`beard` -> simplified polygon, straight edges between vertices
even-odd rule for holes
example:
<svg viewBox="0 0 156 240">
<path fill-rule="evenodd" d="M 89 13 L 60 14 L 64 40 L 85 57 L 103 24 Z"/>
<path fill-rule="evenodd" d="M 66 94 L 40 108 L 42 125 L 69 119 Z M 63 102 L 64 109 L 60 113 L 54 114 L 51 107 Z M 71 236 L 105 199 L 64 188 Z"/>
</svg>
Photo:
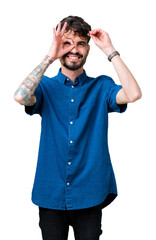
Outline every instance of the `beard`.
<svg viewBox="0 0 156 240">
<path fill-rule="evenodd" d="M 69 70 L 70 70 L 74 71 L 79 69 L 84 65 L 86 61 L 87 55 L 83 58 L 83 55 L 80 55 L 79 53 L 73 54 L 71 52 L 70 55 L 76 55 L 82 59 L 79 63 L 78 63 L 74 61 L 71 61 L 69 64 L 68 61 L 67 56 L 69 53 L 67 54 L 65 54 L 60 60 L 63 66 Z"/>
</svg>

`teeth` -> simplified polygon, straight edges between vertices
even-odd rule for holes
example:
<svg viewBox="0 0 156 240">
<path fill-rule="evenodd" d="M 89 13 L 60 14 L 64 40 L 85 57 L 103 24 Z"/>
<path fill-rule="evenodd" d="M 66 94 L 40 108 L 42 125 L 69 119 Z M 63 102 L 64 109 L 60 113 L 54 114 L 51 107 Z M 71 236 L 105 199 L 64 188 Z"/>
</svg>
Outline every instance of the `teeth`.
<svg viewBox="0 0 156 240">
<path fill-rule="evenodd" d="M 68 58 L 74 59 L 78 59 L 78 57 L 69 56 L 71 57 Z"/>
</svg>

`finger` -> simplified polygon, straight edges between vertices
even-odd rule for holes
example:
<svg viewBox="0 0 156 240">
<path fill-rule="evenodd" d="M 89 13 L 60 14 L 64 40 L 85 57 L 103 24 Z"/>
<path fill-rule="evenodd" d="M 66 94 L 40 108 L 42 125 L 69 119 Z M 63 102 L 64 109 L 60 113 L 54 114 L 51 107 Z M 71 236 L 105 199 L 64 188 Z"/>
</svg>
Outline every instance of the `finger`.
<svg viewBox="0 0 156 240">
<path fill-rule="evenodd" d="M 91 31 L 89 31 L 90 36 L 91 35 L 96 35 L 98 33 L 106 33 L 104 30 L 100 29 L 95 29 Z"/>
<path fill-rule="evenodd" d="M 72 44 L 73 46 L 73 42 L 74 43 L 72 39 L 68 38 L 66 38 L 63 34 L 62 41 L 63 39 L 63 43 L 68 42 Z"/>
<path fill-rule="evenodd" d="M 68 51 L 72 51 L 74 48 L 75 47 L 73 43 L 69 48 L 68 46 Z"/>
<path fill-rule="evenodd" d="M 91 38 L 94 42 L 97 41 L 97 37 L 93 35 L 90 36 Z"/>
<path fill-rule="evenodd" d="M 101 32 L 102 31 L 103 33 L 103 30 L 101 29 L 94 29 L 88 32 L 91 32 L 89 33 Z"/>
<path fill-rule="evenodd" d="M 92 35 L 91 34 L 91 38 L 95 44 L 98 44 L 98 38 L 96 36 Z"/>
<path fill-rule="evenodd" d="M 70 45 L 72 46 L 67 47 L 64 49 L 64 53 L 62 54 L 67 54 L 67 53 L 72 51 L 73 50 L 75 46 L 74 45 Z"/>
<path fill-rule="evenodd" d="M 63 49 L 67 50 L 65 51 L 67 52 L 71 51 L 75 46 L 73 40 L 71 39 L 66 39 L 65 36 L 63 40 L 63 46 L 62 44 L 63 48 Z M 71 43 L 68 45 L 64 44 L 66 43 Z"/>
<path fill-rule="evenodd" d="M 68 24 L 69 23 L 65 22 L 62 28 L 61 33 L 63 35 L 65 31 Z"/>
<path fill-rule="evenodd" d="M 53 38 L 57 37 L 56 36 L 56 31 L 54 27 L 53 28 Z"/>
<path fill-rule="evenodd" d="M 57 33 L 59 33 L 61 29 L 61 22 L 58 23 Z"/>
</svg>

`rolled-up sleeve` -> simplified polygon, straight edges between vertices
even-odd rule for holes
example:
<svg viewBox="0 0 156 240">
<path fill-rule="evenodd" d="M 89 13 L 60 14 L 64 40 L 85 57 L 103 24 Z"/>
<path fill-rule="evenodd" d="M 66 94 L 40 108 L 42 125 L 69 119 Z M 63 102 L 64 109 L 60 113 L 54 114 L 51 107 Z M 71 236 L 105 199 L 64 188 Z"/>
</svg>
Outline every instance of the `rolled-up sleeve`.
<svg viewBox="0 0 156 240">
<path fill-rule="evenodd" d="M 120 85 L 115 84 L 115 83 L 110 77 L 109 81 L 109 85 L 108 98 L 108 112 L 117 112 L 121 113 L 125 112 L 127 108 L 127 104 L 120 104 L 120 105 L 116 103 L 116 98 L 117 94 L 122 88 L 122 86 Z"/>
<path fill-rule="evenodd" d="M 36 89 L 34 93 L 34 94 L 36 97 L 36 103 L 32 106 L 25 106 L 25 112 L 30 115 L 37 114 L 43 115 L 42 114 L 42 100 L 43 96 L 42 91 L 41 84 L 39 84 Z"/>
</svg>

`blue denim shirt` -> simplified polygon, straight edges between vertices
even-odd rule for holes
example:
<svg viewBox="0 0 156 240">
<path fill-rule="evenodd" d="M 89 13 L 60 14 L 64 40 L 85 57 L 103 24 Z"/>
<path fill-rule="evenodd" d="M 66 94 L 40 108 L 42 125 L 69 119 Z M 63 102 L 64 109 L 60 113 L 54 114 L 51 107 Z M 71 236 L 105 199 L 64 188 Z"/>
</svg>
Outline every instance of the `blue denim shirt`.
<svg viewBox="0 0 156 240">
<path fill-rule="evenodd" d="M 110 158 L 107 135 L 108 131 L 108 113 L 113 112 L 125 112 L 127 104 L 121 105 L 117 105 L 116 100 L 116 96 L 118 92 L 122 87 L 121 85 L 116 85 L 114 81 L 109 77 L 104 75 L 94 78 L 87 76 L 85 70 L 80 76 L 76 78 L 74 84 L 71 80 L 61 73 L 61 68 L 57 76 L 50 78 L 44 75 L 35 91 L 37 101 L 34 106 L 25 106 L 25 112 L 31 115 L 38 114 L 42 117 L 40 142 L 37 165 L 32 195 L 32 199 L 33 203 L 41 207 L 62 210 L 66 210 L 82 209 L 97 206 L 103 204 L 102 207 L 104 207 L 111 203 L 117 195 L 117 189 L 115 177 Z"/>
</svg>

